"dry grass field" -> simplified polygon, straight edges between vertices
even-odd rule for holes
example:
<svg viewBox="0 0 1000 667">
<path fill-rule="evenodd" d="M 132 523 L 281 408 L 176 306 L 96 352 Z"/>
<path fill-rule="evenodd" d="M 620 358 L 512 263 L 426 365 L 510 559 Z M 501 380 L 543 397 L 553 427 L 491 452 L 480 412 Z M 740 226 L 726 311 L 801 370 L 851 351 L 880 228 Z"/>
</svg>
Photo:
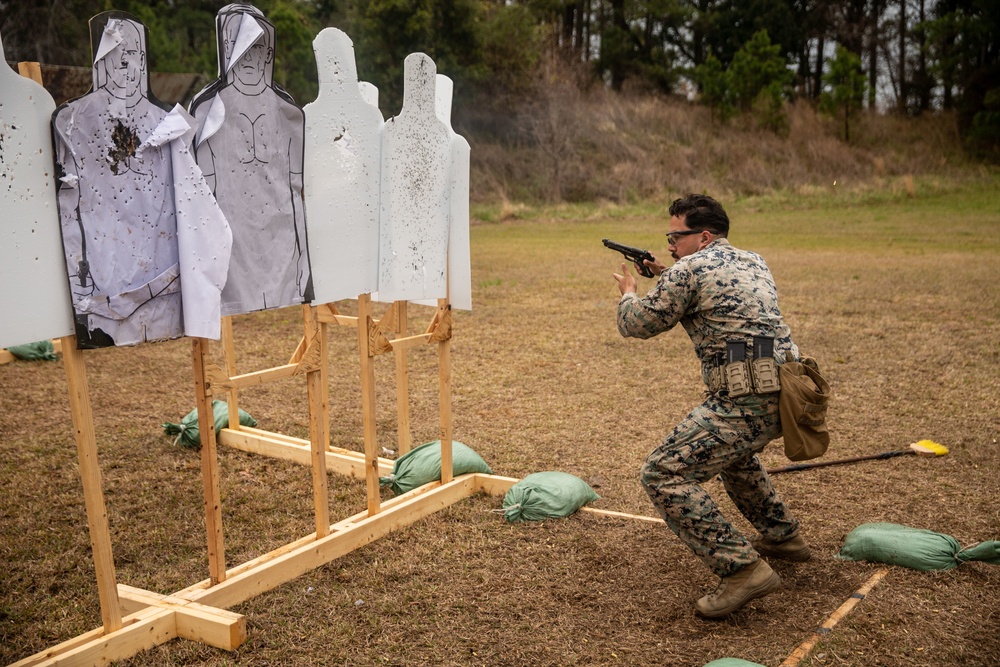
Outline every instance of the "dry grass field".
<svg viewBox="0 0 1000 667">
<path fill-rule="evenodd" d="M 716 582 L 663 525 L 580 513 L 561 520 L 511 525 L 495 512 L 500 500 L 477 495 L 234 608 L 248 618 L 248 640 L 233 654 L 178 639 L 125 661 L 124 665 L 260 666 L 265 665 L 631 665 L 698 666 L 727 655 L 775 667 L 879 568 L 834 558 L 848 531 L 865 522 L 886 521 L 948 533 L 964 545 L 1000 537 L 1000 184 L 995 177 L 964 187 L 921 181 L 911 187 L 890 181 L 876 194 L 757 197 L 731 203 L 732 242 L 764 254 L 778 282 L 784 314 L 802 350 L 818 358 L 834 385 L 829 459 L 901 449 L 925 437 L 950 447 L 949 456 L 932 459 L 905 457 L 775 476 L 777 487 L 798 514 L 816 556 L 804 565 L 775 564 L 785 587 L 722 622 L 696 618 L 692 603 Z M 479 452 L 499 475 L 518 477 L 544 470 L 568 471 L 591 483 L 602 497 L 594 506 L 634 514 L 653 514 L 636 474 L 645 456 L 700 397 L 702 389 L 688 339 L 679 329 L 649 341 L 623 340 L 613 326 L 617 294 L 611 275 L 619 260 L 599 243 L 602 237 L 665 251 L 663 205 L 527 208 L 472 228 L 474 311 L 455 313 L 453 345 L 454 437 Z M 101 625 L 62 361 L 0 365 L 0 664 L 10 663 Z M 208 577 L 199 453 L 173 444 L 159 425 L 178 420 L 195 405 L 190 340 L 85 353 L 119 582 L 167 594 Z M 896 567 L 815 649 L 802 667 L 994 667 L 1000 663 L 1000 567 L 972 562 L 949 571 L 926 573 Z M 227 561 L 235 565 L 312 532 L 310 473 L 301 466 L 220 447 Z M 353 329 L 330 333 L 331 440 L 339 447 L 361 450 L 360 382 Z M 289 308 L 235 319 L 241 372 L 284 364 L 301 334 L 301 311 Z M 307 438 L 306 383 L 293 379 L 243 392 L 241 405 L 267 429 Z M 414 442 L 437 438 L 437 371 L 430 349 L 411 354 Z M 379 445 L 395 449 L 394 381 L 390 357 L 377 359 Z M 331 516 L 338 520 L 364 509 L 362 483 L 330 475 Z M 730 517 L 737 514 L 717 480 L 707 485 Z M 762 454 L 769 467 L 786 463 L 778 441 Z"/>
</svg>

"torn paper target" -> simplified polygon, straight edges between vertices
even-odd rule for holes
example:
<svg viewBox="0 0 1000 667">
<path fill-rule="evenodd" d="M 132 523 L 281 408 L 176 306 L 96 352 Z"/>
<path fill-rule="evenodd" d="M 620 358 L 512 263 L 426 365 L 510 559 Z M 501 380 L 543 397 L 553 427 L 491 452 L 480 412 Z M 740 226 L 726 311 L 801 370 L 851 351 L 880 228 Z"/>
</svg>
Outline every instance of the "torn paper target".
<svg viewBox="0 0 1000 667">
<path fill-rule="evenodd" d="M 92 348 L 176 338 L 184 334 L 218 338 L 219 296 L 225 276 L 230 242 L 228 228 L 184 142 L 193 135 L 194 121 L 180 106 L 170 110 L 150 93 L 147 48 L 148 38 L 145 26 L 128 13 L 113 11 L 96 15 L 90 22 L 93 58 L 93 91 L 58 108 L 52 118 L 57 174 L 58 208 L 79 348 Z M 186 235 L 186 246 L 193 251 L 181 259 L 178 235 Z M 182 273 L 187 284 L 182 304 Z M 184 219 L 183 229 L 178 228 L 178 216 Z"/>
<path fill-rule="evenodd" d="M 195 156 L 232 228 L 233 249 L 222 299 L 222 314 L 233 315 L 310 301 L 312 293 L 303 201 L 303 112 L 273 80 L 275 28 L 256 7 L 245 4 L 231 4 L 220 10 L 216 20 L 220 77 L 194 98 L 190 109 L 201 125 L 196 141 Z"/>
</svg>

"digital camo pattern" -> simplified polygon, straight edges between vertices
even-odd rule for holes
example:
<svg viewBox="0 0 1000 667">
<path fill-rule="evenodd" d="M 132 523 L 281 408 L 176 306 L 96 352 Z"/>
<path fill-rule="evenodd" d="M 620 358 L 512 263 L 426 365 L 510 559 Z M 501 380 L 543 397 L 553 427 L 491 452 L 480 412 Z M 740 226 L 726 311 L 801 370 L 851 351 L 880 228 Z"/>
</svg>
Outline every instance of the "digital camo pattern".
<svg viewBox="0 0 1000 667">
<path fill-rule="evenodd" d="M 719 473 L 726 490 L 740 511 L 762 535 L 777 542 L 793 537 L 799 525 L 779 497 L 756 454 L 781 433 L 777 394 L 748 396 L 732 399 L 725 395 L 709 394 L 704 403 L 694 409 L 648 457 L 641 471 L 642 484 L 668 526 L 717 576 L 727 577 L 760 558 L 747 539 L 733 527 L 701 484 Z M 663 271 L 656 285 L 643 297 L 627 292 L 621 299 L 618 310 L 618 330 L 623 336 L 647 339 L 681 324 L 690 337 L 700 360 L 705 383 L 716 352 L 725 350 L 727 340 L 740 339 L 750 342 L 753 336 L 775 337 L 775 356 L 781 359 L 788 350 L 797 358 L 799 353 L 781 316 L 773 277 L 760 255 L 735 248 L 722 237 Z"/>
<path fill-rule="evenodd" d="M 798 359 L 798 351 L 791 339 L 790 330 L 781 317 L 774 280 L 762 257 L 755 253 L 735 248 L 724 238 L 719 238 L 698 252 L 680 259 L 672 266 L 662 272 L 656 285 L 642 298 L 632 292 L 623 295 L 618 308 L 618 329 L 623 336 L 646 339 L 668 330 L 680 323 L 691 339 L 702 365 L 703 378 L 707 385 L 708 366 L 717 351 L 725 351 L 726 340 L 741 339 L 751 343 L 753 336 L 773 336 L 775 357 L 780 361 L 788 350 Z"/>
<path fill-rule="evenodd" d="M 736 399 L 714 395 L 693 410 L 647 458 L 641 472 L 641 482 L 658 511 L 673 532 L 718 576 L 725 578 L 760 558 L 748 540 L 733 527 L 701 484 L 719 474 L 730 497 L 740 511 L 762 535 L 776 542 L 787 540 L 797 533 L 799 524 L 779 497 L 757 455 L 771 440 L 781 435 L 777 394 L 768 396 L 747 396 Z"/>
</svg>

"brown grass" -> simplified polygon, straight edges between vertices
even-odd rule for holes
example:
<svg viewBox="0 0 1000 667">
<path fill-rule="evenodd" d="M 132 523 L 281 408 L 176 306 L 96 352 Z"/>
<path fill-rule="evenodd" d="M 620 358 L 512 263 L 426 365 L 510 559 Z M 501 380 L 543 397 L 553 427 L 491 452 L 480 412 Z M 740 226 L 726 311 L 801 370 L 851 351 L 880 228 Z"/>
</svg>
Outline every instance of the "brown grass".
<svg viewBox="0 0 1000 667">
<path fill-rule="evenodd" d="M 901 458 L 778 476 L 777 487 L 799 516 L 816 556 L 806 565 L 775 564 L 785 588 L 725 620 L 709 623 L 694 616 L 693 601 L 715 584 L 706 569 L 661 525 L 578 514 L 567 519 L 511 526 L 492 512 L 499 500 L 476 496 L 235 608 L 248 618 L 248 641 L 233 654 L 178 639 L 126 661 L 123 665 L 700 665 L 727 655 L 775 667 L 878 568 L 834 559 L 846 533 L 865 521 L 891 521 L 951 534 L 963 544 L 1000 537 L 997 470 L 1000 465 L 1000 288 L 999 206 L 994 191 L 989 206 L 943 219 L 935 211 L 951 209 L 949 197 L 921 195 L 877 205 L 794 211 L 751 200 L 733 208 L 734 243 L 763 252 L 777 277 L 786 316 L 802 349 L 819 357 L 835 387 L 832 458 L 898 449 L 926 437 L 951 447 L 944 459 Z M 595 507 L 647 515 L 653 511 L 637 481 L 637 470 L 646 454 L 701 396 L 690 343 L 679 329 L 651 341 L 624 340 L 613 329 L 616 293 L 609 274 L 616 263 L 598 239 L 660 237 L 661 217 L 609 207 L 582 221 L 543 220 L 474 226 L 472 235 L 475 311 L 456 314 L 454 346 L 454 437 L 476 449 L 499 474 L 517 477 L 543 470 L 562 470 L 585 478 L 602 496 Z M 0 367 L 0 482 L 5 493 L 0 505 L 0 663 L 7 664 L 100 625 L 62 363 L 16 362 Z M 173 445 L 159 424 L 180 419 L 194 404 L 189 340 L 86 353 L 118 578 L 127 584 L 167 594 L 207 577 L 198 452 Z M 949 572 L 923 573 L 897 567 L 818 647 L 802 667 L 841 665 L 856 667 L 995 667 L 1000 650 L 996 599 L 1000 567 L 972 562 Z M 309 469 L 224 448 L 220 450 L 228 562 L 235 565 L 312 531 Z M 358 368 L 353 330 L 331 333 L 331 426 L 333 445 L 362 449 Z M 285 363 L 301 331 L 300 311 L 288 309 L 236 319 L 241 371 Z M 291 380 L 242 393 L 242 405 L 268 430 L 306 436 L 305 383 Z M 422 349 L 412 354 L 414 441 L 425 442 L 438 435 L 434 354 Z M 395 446 L 392 361 L 378 358 L 379 435 L 382 446 Z M 364 509 L 362 484 L 331 475 L 331 514 L 336 520 Z M 716 480 L 707 485 L 731 517 L 736 513 Z M 770 467 L 785 463 L 778 444 L 762 455 Z M 978 242 L 955 245 L 965 233 Z"/>
</svg>

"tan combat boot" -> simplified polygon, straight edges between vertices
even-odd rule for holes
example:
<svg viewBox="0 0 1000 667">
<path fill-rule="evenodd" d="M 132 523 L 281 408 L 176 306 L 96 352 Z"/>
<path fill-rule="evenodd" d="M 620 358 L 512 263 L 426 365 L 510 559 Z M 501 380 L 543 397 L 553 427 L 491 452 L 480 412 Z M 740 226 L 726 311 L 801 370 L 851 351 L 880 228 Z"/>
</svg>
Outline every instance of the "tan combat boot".
<svg viewBox="0 0 1000 667">
<path fill-rule="evenodd" d="M 781 579 L 764 560 L 759 560 L 745 567 L 734 574 L 723 578 L 715 591 L 699 599 L 695 606 L 698 614 L 707 618 L 717 618 L 729 615 L 751 600 L 763 597 L 780 587 Z"/>
<path fill-rule="evenodd" d="M 796 535 L 790 539 L 783 542 L 774 542 L 763 536 L 751 540 L 751 544 L 756 551 L 763 556 L 777 558 L 794 562 L 803 562 L 809 560 L 811 556 L 810 547 L 800 535 Z"/>
</svg>

